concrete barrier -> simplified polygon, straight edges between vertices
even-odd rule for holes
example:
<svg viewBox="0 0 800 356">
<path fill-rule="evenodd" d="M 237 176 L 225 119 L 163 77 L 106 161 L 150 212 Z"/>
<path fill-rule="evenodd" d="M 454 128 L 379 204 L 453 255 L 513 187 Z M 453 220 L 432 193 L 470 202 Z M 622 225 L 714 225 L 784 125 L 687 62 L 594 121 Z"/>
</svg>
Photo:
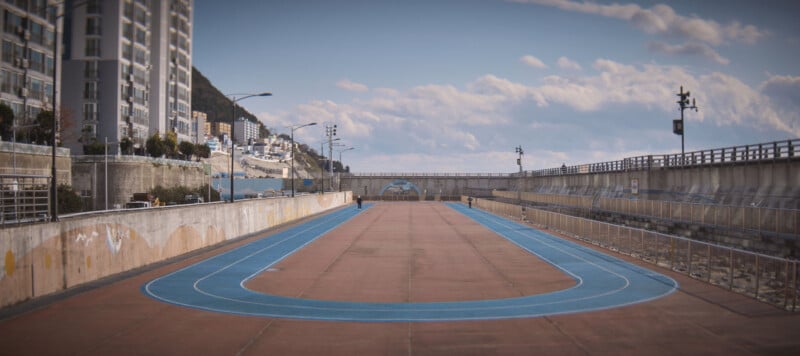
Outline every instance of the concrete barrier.
<svg viewBox="0 0 800 356">
<path fill-rule="evenodd" d="M 352 202 L 351 191 L 318 195 L 306 195 L 292 198 L 259 199 L 238 201 L 233 204 L 217 203 L 107 212 L 61 218 L 59 222 L 28 225 L 0 229 L 0 252 L 4 262 L 0 275 L 0 307 L 6 306 L 63 290 L 102 278 L 157 262 L 218 243 L 261 231 L 314 214 L 339 207 Z"/>
</svg>

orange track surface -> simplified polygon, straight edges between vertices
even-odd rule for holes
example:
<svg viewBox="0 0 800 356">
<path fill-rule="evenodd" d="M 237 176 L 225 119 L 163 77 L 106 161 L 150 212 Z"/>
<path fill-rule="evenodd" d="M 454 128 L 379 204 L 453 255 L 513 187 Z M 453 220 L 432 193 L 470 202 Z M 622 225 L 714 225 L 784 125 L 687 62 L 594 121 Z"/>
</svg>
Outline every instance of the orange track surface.
<svg viewBox="0 0 800 356">
<path fill-rule="evenodd" d="M 0 321 L 0 355 L 85 354 L 182 354 L 186 355 L 341 354 L 453 355 L 484 354 L 595 354 L 668 355 L 681 354 L 800 354 L 800 316 L 646 264 L 680 282 L 680 291 L 651 302 L 604 311 L 526 319 L 430 323 L 349 323 L 274 319 L 228 315 L 178 307 L 153 300 L 141 294 L 140 286 L 156 277 L 247 242 L 243 241 L 167 266 L 156 268 Z M 356 301 L 419 302 L 499 298 L 541 293 L 567 288 L 574 283 L 570 278 L 444 205 L 435 203 L 389 203 L 376 205 L 249 282 L 249 288 L 270 293 L 307 298 Z"/>
</svg>

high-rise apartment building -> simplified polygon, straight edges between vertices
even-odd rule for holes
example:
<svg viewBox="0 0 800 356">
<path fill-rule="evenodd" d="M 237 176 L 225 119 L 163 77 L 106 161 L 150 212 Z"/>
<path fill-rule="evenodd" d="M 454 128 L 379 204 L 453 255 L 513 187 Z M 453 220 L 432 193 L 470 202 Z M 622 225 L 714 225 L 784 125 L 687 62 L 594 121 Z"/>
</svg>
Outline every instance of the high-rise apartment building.
<svg viewBox="0 0 800 356">
<path fill-rule="evenodd" d="M 63 56 L 62 100 L 72 117 L 73 139 L 65 139 L 65 145 L 77 153 L 82 152 L 82 146 L 94 142 L 118 142 L 127 138 L 142 148 L 148 137 L 156 133 L 163 135 L 168 131 L 175 131 L 179 141 L 191 141 L 191 31 L 193 0 L 96 0 L 82 1 L 66 0 L 65 5 L 65 50 Z M 117 145 L 111 145 L 108 150 L 115 151 Z"/>
<path fill-rule="evenodd" d="M 241 144 L 248 144 L 251 139 L 255 140 L 259 138 L 259 125 L 250 121 L 243 117 L 240 117 L 237 121 L 234 127 L 233 138 L 234 142 Z"/>
<path fill-rule="evenodd" d="M 31 127 L 37 115 L 44 110 L 52 110 L 54 104 L 52 93 L 56 57 L 54 53 L 56 27 L 55 6 L 48 6 L 47 0 L 31 0 L 27 1 L 0 1 L 0 10 L 2 14 L 0 21 L 2 44 L 0 48 L 0 102 L 11 107 L 14 112 L 14 125 L 22 131 Z"/>
</svg>

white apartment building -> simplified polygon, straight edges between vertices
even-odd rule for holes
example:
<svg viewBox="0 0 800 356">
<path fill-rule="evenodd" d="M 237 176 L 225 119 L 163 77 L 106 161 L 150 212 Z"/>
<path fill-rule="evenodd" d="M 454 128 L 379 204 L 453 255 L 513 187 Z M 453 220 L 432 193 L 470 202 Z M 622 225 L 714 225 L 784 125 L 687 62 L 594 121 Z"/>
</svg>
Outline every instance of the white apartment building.
<svg viewBox="0 0 800 356">
<path fill-rule="evenodd" d="M 31 0 L 27 1 L 0 1 L 0 23 L 2 42 L 0 49 L 0 102 L 11 107 L 14 112 L 14 126 L 23 128 L 31 126 L 39 112 L 53 109 L 53 78 L 57 58 L 53 55 L 54 51 L 56 27 L 55 7 L 48 6 L 46 0 Z"/>
<path fill-rule="evenodd" d="M 259 137 L 259 125 L 250 121 L 243 117 L 240 117 L 236 122 L 234 127 L 233 138 L 236 143 L 246 145 L 250 139 L 257 140 Z"/>
<path fill-rule="evenodd" d="M 64 27 L 65 31 L 63 62 L 62 101 L 73 117 L 72 134 L 63 143 L 79 155 L 83 145 L 96 141 L 118 142 L 125 138 L 131 139 L 135 145 L 143 147 L 147 137 L 157 133 L 163 135 L 168 131 L 175 131 L 179 141 L 191 141 L 191 48 L 193 0 L 91 0 L 87 2 L 68 0 L 64 3 L 65 11 Z M 110 145 L 109 150 L 116 150 L 116 145 Z"/>
</svg>

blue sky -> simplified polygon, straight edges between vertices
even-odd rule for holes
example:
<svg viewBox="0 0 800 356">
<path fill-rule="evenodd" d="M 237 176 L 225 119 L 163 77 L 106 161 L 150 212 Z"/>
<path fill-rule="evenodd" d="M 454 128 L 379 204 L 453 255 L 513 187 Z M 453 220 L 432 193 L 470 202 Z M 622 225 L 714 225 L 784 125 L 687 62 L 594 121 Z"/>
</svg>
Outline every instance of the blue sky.
<svg viewBox="0 0 800 356">
<path fill-rule="evenodd" d="M 567 0 L 422 0 L 392 1 L 366 0 L 336 1 L 332 0 L 238 1 L 195 0 L 193 64 L 224 93 L 272 91 L 273 97 L 248 99 L 240 103 L 276 132 L 287 132 L 286 126 L 311 122 L 337 123 L 340 140 L 357 149 L 343 153 L 344 164 L 359 172 L 517 172 L 515 146 L 524 147 L 523 168 L 528 170 L 620 159 L 637 155 L 680 152 L 680 137 L 671 133 L 672 120 L 679 117 L 676 93 L 681 85 L 696 98 L 699 112 L 686 111 L 686 151 L 768 142 L 800 137 L 800 1 L 687 1 L 587 2 Z M 296 139 L 319 149 L 325 130 L 320 125 L 297 130 Z"/>
</svg>

